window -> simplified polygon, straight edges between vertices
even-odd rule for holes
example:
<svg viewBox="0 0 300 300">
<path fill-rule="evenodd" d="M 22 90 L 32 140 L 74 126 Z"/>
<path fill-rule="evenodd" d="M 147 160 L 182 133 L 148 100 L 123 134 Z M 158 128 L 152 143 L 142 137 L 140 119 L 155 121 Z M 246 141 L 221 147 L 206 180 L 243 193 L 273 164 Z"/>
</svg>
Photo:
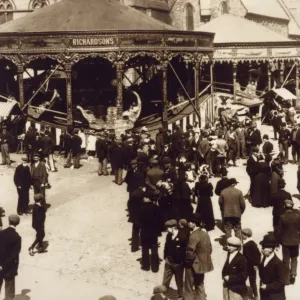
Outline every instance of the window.
<svg viewBox="0 0 300 300">
<path fill-rule="evenodd" d="M 194 9 L 192 5 L 191 4 L 187 4 L 185 8 L 186 22 L 186 30 L 191 31 L 195 30 L 194 29 Z"/>
<path fill-rule="evenodd" d="M 13 20 L 13 7 L 12 3 L 8 0 L 1 0 L 0 3 L 0 24 L 6 23 L 7 22 Z"/>
<path fill-rule="evenodd" d="M 42 8 L 48 6 L 48 4 L 46 0 L 32 0 L 30 4 L 30 9 L 35 9 Z"/>
<path fill-rule="evenodd" d="M 220 5 L 220 11 L 221 15 L 229 13 L 228 12 L 228 7 L 226 2 L 224 0 Z"/>
</svg>

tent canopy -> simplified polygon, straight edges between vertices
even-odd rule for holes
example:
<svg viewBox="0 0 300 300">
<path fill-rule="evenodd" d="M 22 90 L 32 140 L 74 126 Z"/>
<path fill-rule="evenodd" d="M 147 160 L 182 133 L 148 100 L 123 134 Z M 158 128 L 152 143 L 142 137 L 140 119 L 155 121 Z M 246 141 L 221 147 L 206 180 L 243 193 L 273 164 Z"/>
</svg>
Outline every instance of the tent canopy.
<svg viewBox="0 0 300 300">
<path fill-rule="evenodd" d="M 47 7 L 39 9 L 23 17 L 6 23 L 0 26 L 0 33 L 25 33 L 48 32 L 82 32 L 105 31 L 119 31 L 142 30 L 153 31 L 176 30 L 176 28 L 161 22 L 128 6 L 127 6 L 116 0 L 63 0 Z"/>
<path fill-rule="evenodd" d="M 18 102 L 14 100 L 2 101 L 1 99 L 0 104 L 0 118 L 6 118 L 10 115 L 12 114 L 15 115 L 21 115 L 22 113 Z"/>
</svg>

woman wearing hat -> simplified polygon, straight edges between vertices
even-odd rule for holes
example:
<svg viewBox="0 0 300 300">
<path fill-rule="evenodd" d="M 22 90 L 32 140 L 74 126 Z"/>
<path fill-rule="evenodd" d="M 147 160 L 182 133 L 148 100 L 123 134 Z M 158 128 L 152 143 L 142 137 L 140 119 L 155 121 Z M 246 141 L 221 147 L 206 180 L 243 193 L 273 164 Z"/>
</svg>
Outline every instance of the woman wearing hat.
<svg viewBox="0 0 300 300">
<path fill-rule="evenodd" d="M 213 188 L 212 184 L 208 181 L 208 176 L 206 175 L 200 175 L 199 182 L 196 182 L 194 191 L 195 195 L 198 199 L 198 205 L 197 203 L 196 213 L 199 213 L 201 216 L 206 225 L 206 230 L 209 231 L 213 230 L 215 226 L 215 222 L 213 209 L 212 205 L 211 198 L 213 195 Z"/>
</svg>

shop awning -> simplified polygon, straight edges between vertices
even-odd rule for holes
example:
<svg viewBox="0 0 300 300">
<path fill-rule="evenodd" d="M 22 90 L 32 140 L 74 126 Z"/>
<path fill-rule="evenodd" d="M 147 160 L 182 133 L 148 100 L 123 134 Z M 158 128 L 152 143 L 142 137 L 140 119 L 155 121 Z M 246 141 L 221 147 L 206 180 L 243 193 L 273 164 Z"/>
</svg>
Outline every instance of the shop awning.
<svg viewBox="0 0 300 300">
<path fill-rule="evenodd" d="M 15 115 L 19 115 L 23 112 L 21 110 L 18 102 L 14 100 L 9 100 L 11 101 L 4 102 L 0 102 L 0 117 L 5 118 L 12 114 Z"/>
</svg>

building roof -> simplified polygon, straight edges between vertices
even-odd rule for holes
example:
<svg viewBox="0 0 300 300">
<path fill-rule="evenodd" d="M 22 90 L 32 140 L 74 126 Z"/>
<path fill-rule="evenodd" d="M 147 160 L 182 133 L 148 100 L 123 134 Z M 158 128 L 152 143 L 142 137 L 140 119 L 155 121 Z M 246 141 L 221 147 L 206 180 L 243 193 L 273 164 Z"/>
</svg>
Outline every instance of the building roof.
<svg viewBox="0 0 300 300">
<path fill-rule="evenodd" d="M 132 8 L 121 3 L 117 0 L 64 0 L 44 8 L 39 9 L 18 19 L 6 23 L 0 26 L 0 33 L 58 32 L 81 32 L 104 31 L 124 31 L 141 30 L 150 31 L 175 30 L 175 28 L 148 16 Z"/>
<path fill-rule="evenodd" d="M 199 28 L 201 32 L 202 31 L 214 32 L 215 34 L 214 44 L 231 43 L 260 43 L 283 42 L 288 42 L 293 41 L 265 27 L 254 22 L 241 17 L 236 16 L 228 14 L 224 14 L 219 17 L 212 20 Z"/>
<path fill-rule="evenodd" d="M 290 19 L 288 17 L 284 10 L 278 2 L 277 0 L 241 0 L 248 13 L 274 18 L 288 20 Z"/>
<path fill-rule="evenodd" d="M 18 115 L 21 113 L 20 107 L 18 102 L 14 100 L 10 100 L 5 102 L 1 101 L 0 102 L 0 117 L 6 118 L 7 117 L 12 113 Z"/>
<path fill-rule="evenodd" d="M 138 7 L 148 9 L 153 9 L 165 11 L 169 12 L 170 8 L 167 0 L 123 0 L 123 3 L 129 6 Z"/>
</svg>

